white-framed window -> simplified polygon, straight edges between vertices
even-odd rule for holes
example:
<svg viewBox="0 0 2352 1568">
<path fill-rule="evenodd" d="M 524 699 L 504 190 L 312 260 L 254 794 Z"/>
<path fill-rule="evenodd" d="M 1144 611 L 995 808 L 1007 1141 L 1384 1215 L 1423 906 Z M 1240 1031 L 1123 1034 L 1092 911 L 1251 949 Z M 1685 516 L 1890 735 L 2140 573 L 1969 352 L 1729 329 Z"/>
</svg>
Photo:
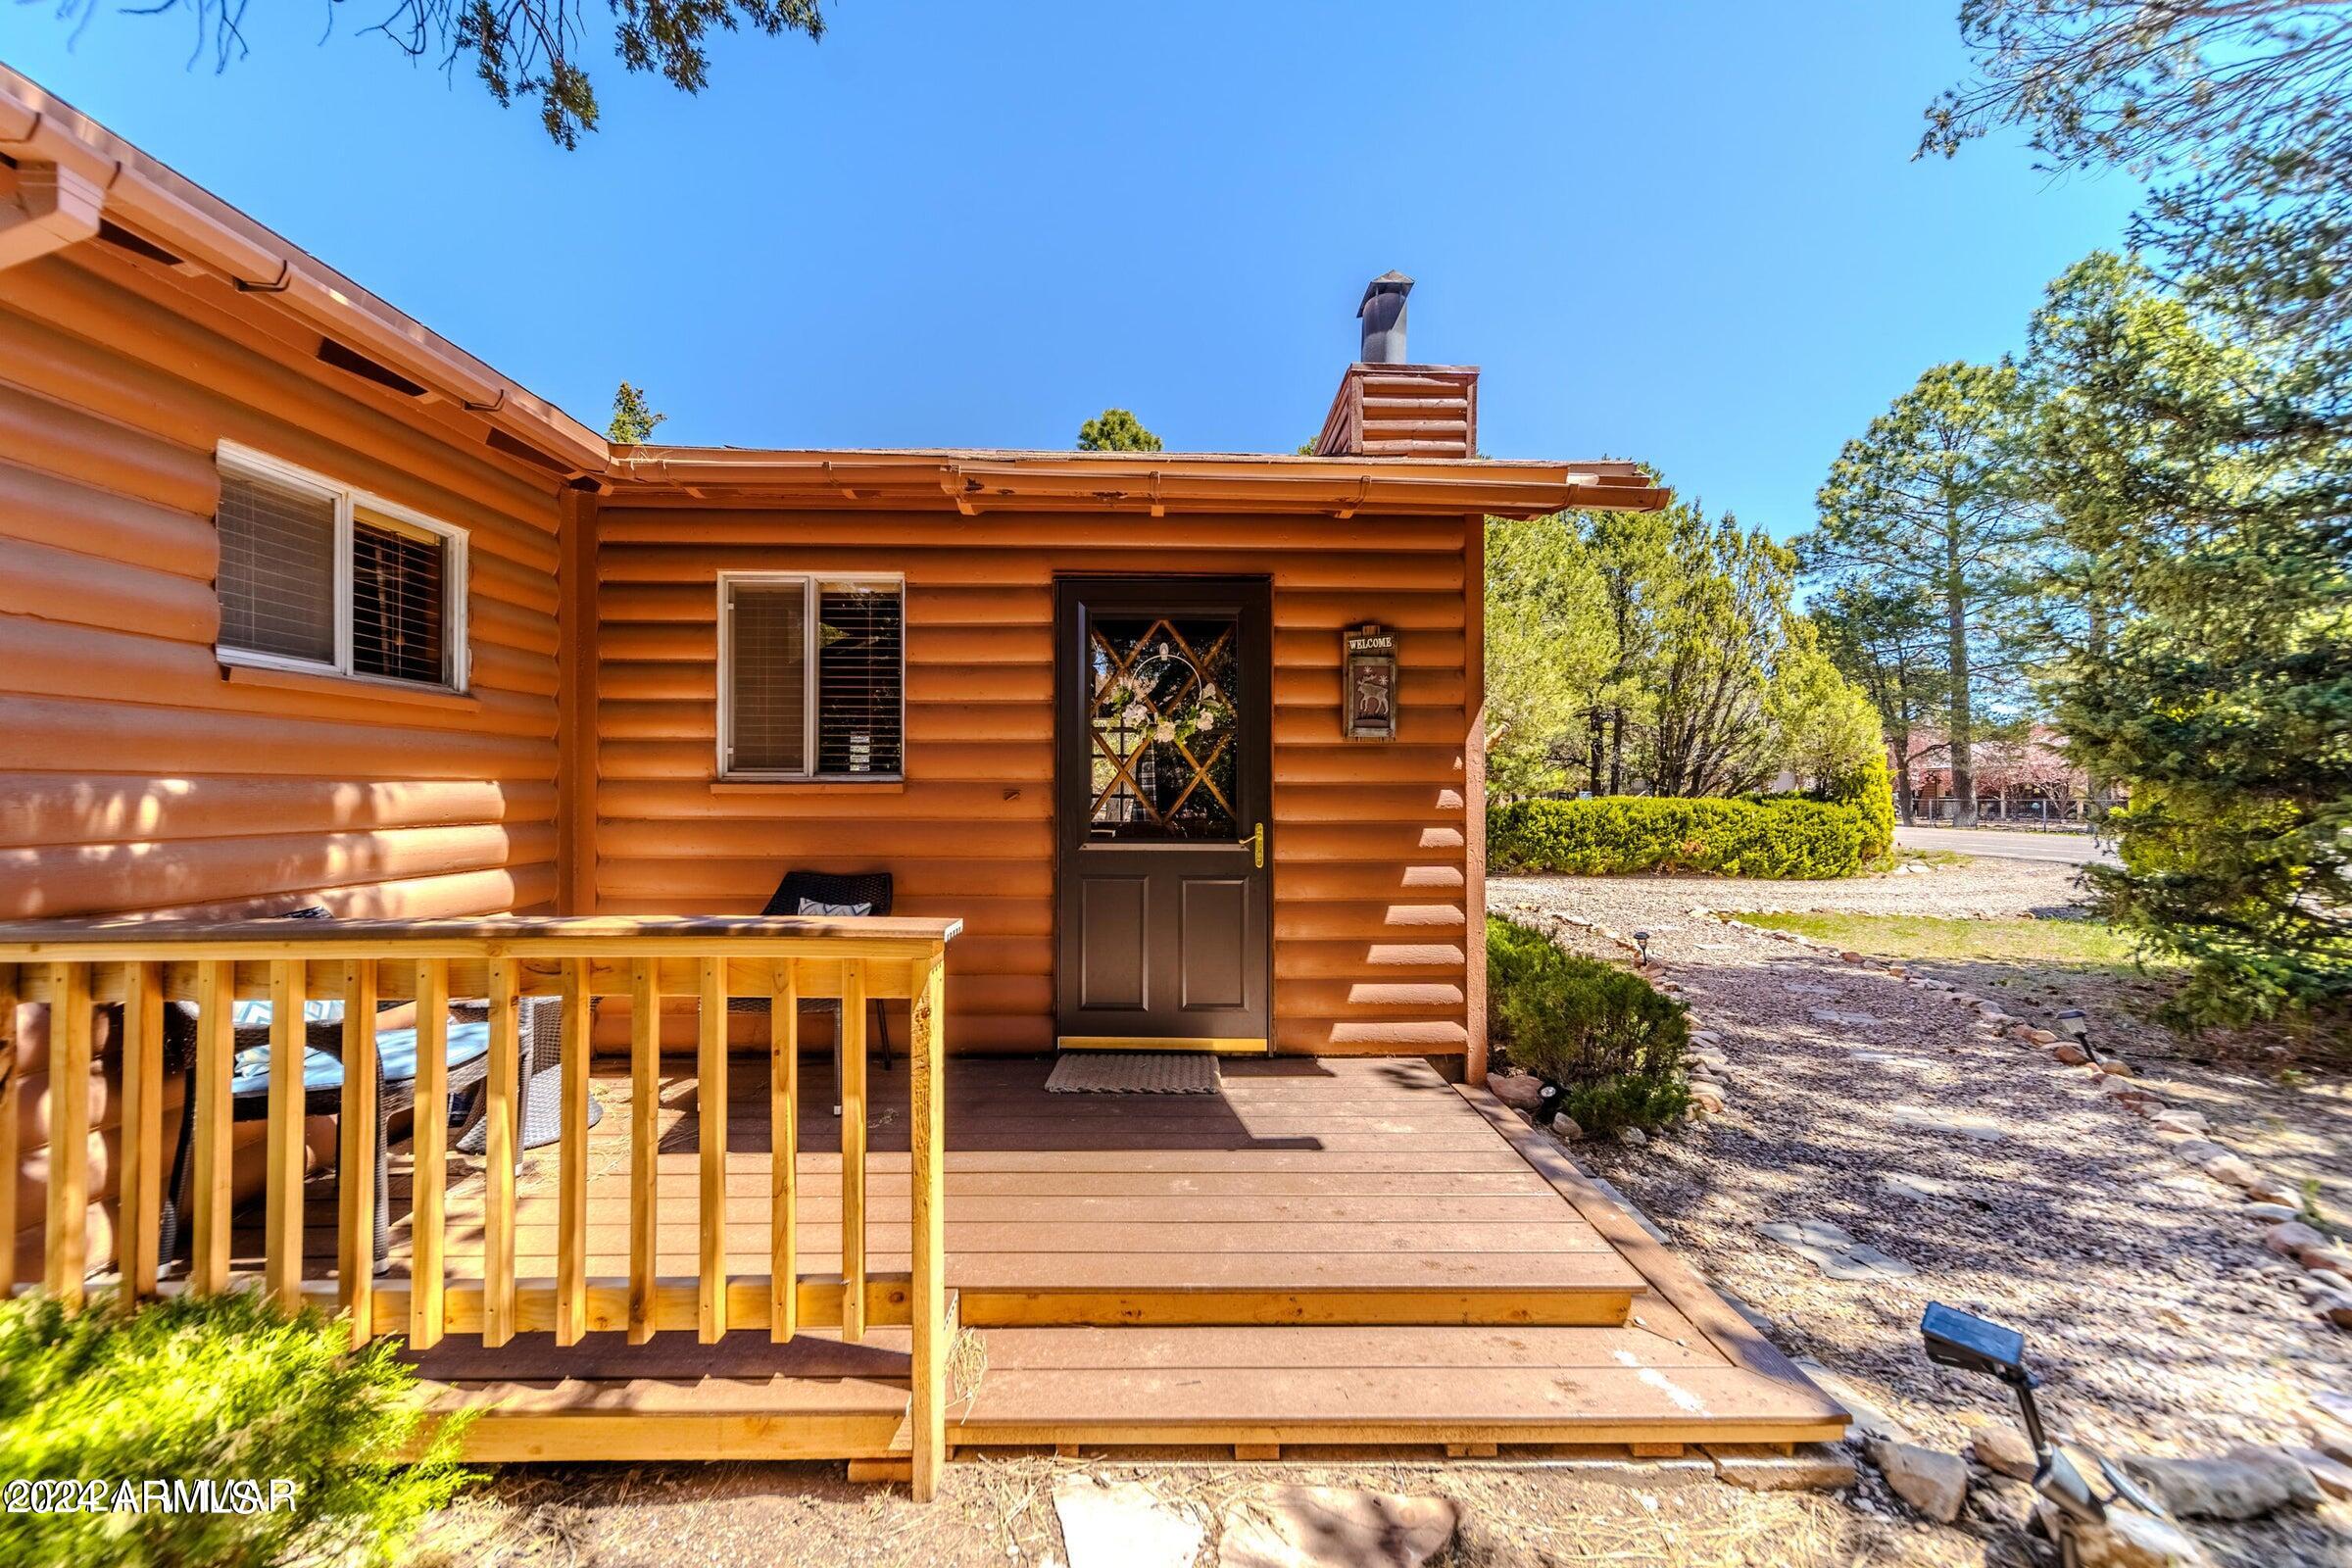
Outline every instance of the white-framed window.
<svg viewBox="0 0 2352 1568">
<path fill-rule="evenodd" d="M 894 780 L 904 776 L 904 578 L 896 575 L 724 572 L 718 575 L 718 776 L 737 780 Z"/>
<path fill-rule="evenodd" d="M 222 612 L 217 652 L 221 662 L 463 691 L 466 688 L 466 537 L 463 530 L 264 454 L 223 441 L 217 452 L 222 492 L 217 516 L 221 552 L 217 583 Z"/>
</svg>

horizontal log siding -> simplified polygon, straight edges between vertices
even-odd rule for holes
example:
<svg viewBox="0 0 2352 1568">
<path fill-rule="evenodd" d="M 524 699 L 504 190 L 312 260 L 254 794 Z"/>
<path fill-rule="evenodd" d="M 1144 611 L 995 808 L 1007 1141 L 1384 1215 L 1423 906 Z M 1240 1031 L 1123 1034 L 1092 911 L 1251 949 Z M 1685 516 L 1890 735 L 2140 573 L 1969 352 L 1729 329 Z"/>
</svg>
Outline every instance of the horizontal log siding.
<svg viewBox="0 0 2352 1568">
<path fill-rule="evenodd" d="M 608 500 L 600 512 L 597 908 L 607 913 L 756 910 L 787 867 L 895 872 L 900 913 L 963 917 L 947 975 L 950 1038 L 961 1052 L 1015 1053 L 1050 1049 L 1054 1039 L 1052 582 L 1057 572 L 1270 574 L 1274 582 L 1274 1036 L 1280 1052 L 1454 1054 L 1465 1049 L 1464 522 L 1459 518 L 1182 517 L 795 513 L 735 506 L 639 506 Z M 715 788 L 715 576 L 721 570 L 904 572 L 907 583 L 906 781 L 904 787 Z M 1340 738 L 1341 631 L 1369 619 L 1401 627 L 1401 739 L 1387 746 Z"/>
<path fill-rule="evenodd" d="M 314 340 L 270 323 L 266 308 L 92 246 L 0 273 L 0 919 L 143 910 L 224 915 L 316 900 L 348 914 L 413 916 L 546 909 L 555 896 L 557 489 L 392 394 L 317 367 Z M 319 680 L 276 684 L 228 678 L 216 659 L 217 443 L 226 437 L 412 507 L 468 531 L 471 699 L 416 700 Z"/>
</svg>

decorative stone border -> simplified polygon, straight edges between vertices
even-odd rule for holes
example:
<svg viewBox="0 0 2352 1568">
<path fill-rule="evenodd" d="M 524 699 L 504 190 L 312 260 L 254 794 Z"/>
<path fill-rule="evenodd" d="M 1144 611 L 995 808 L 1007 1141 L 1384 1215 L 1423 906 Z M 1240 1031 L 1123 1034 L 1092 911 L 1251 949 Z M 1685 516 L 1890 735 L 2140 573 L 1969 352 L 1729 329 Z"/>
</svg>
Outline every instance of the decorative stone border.
<svg viewBox="0 0 2352 1568">
<path fill-rule="evenodd" d="M 1795 932 L 1751 924 L 1732 913 L 1695 906 L 1690 912 L 1885 974 L 1913 989 L 1941 997 L 1953 1005 L 1974 1009 L 1976 1029 L 1995 1038 L 2009 1040 L 2045 1057 L 2056 1071 L 2078 1081 L 2092 1081 L 2108 1102 L 2144 1120 L 2154 1138 L 2182 1162 L 2245 1196 L 2242 1215 L 2267 1226 L 2265 1245 L 2273 1252 L 2295 1261 L 2306 1271 L 2299 1281 L 2316 1315 L 2341 1329 L 2352 1329 L 2352 1251 L 2300 1220 L 2299 1194 L 2213 1138 L 2207 1118 L 2196 1110 L 2168 1103 L 2159 1090 L 2136 1080 L 2129 1064 L 2114 1056 L 2095 1062 L 2084 1049 L 1952 983 L 1914 972 L 1900 962 L 1840 948 Z"/>
</svg>

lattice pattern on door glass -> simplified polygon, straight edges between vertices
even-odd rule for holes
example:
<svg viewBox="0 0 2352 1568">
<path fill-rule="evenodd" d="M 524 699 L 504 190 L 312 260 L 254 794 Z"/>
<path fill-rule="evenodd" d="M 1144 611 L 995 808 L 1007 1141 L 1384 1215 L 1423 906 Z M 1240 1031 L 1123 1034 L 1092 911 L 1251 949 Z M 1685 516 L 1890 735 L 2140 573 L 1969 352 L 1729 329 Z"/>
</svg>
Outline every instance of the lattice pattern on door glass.
<svg viewBox="0 0 2352 1568">
<path fill-rule="evenodd" d="M 1238 838 L 1238 624 L 1232 617 L 1132 617 L 1091 618 L 1087 666 L 1093 795 L 1089 836 L 1123 841 L 1193 841 Z"/>
</svg>

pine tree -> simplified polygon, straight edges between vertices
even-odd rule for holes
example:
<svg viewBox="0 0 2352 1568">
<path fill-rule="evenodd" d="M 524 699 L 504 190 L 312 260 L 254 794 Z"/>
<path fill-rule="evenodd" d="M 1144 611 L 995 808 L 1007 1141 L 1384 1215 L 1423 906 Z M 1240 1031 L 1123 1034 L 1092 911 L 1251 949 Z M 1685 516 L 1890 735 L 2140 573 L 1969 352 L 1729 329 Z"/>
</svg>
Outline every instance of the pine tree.
<svg viewBox="0 0 2352 1568">
<path fill-rule="evenodd" d="M 2116 815 L 2123 866 L 2094 872 L 2111 916 L 2197 965 L 2186 1005 L 2223 1018 L 2352 1001 L 2352 434 L 2335 415 L 2339 392 L 2326 355 L 2292 355 L 2192 306 L 2134 264 L 2100 254 L 2054 282 L 2031 332 L 2038 410 L 2031 450 L 2033 482 L 2050 495 L 2074 573 L 2094 587 L 2043 672 L 2074 760 L 2130 790 L 2130 804 Z M 2059 579 L 2047 588 L 2062 603 L 2070 585 Z"/>
<path fill-rule="evenodd" d="M 643 390 L 624 380 L 619 383 L 614 395 L 612 416 L 607 432 L 609 440 L 617 445 L 642 445 L 650 442 L 655 428 L 666 420 L 667 415 L 652 410 Z"/>
<path fill-rule="evenodd" d="M 1079 432 L 1077 444 L 1079 450 L 1094 452 L 1157 452 L 1163 450 L 1160 438 L 1143 426 L 1131 412 L 1121 408 L 1107 408 L 1102 415 L 1083 423 Z"/>
<path fill-rule="evenodd" d="M 2047 525 L 2043 512 L 2015 485 L 2013 446 L 2026 404 L 2015 368 L 1953 363 L 1931 368 L 1858 438 L 1847 442 L 1818 497 L 1819 526 L 1797 545 L 1808 569 L 1836 579 L 1922 595 L 1936 608 L 1945 643 L 1945 731 L 1959 826 L 1974 825 L 1977 811 L 1970 751 L 1982 728 L 1980 703 L 1998 671 L 1999 619 L 2020 562 Z"/>
</svg>

